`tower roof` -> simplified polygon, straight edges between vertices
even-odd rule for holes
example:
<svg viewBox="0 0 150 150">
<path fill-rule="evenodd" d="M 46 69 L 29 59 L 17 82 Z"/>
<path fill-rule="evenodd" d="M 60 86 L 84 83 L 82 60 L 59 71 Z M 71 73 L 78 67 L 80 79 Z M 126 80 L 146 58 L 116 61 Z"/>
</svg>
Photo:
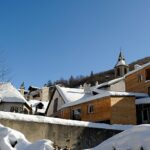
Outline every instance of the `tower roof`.
<svg viewBox="0 0 150 150">
<path fill-rule="evenodd" d="M 122 51 L 120 51 L 117 63 L 116 63 L 115 67 L 123 65 L 124 66 L 128 66 L 125 60 L 125 58 Z"/>
<path fill-rule="evenodd" d="M 118 59 L 118 61 L 121 60 L 125 60 L 125 58 L 122 51 L 120 51 Z"/>
</svg>

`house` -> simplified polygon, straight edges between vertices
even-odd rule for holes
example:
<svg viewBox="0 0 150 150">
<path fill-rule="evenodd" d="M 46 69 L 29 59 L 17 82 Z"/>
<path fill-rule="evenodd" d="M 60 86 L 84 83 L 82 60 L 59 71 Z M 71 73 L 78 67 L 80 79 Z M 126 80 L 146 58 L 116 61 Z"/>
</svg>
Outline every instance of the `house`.
<svg viewBox="0 0 150 150">
<path fill-rule="evenodd" d="M 131 71 L 125 75 L 125 81 L 126 91 L 129 92 L 138 92 L 150 94 L 150 62 L 141 66 L 137 65 L 136 65 L 134 70 L 132 71 Z"/>
<path fill-rule="evenodd" d="M 26 100 L 14 86 L 10 83 L 0 83 L 0 111 L 14 112 L 19 113 L 31 114 L 32 113 L 32 109 L 30 105 Z"/>
<path fill-rule="evenodd" d="M 136 124 L 136 109 L 135 100 L 141 98 L 148 96 L 146 95 L 148 94 L 140 93 L 133 93 L 123 92 L 109 91 L 97 89 L 86 87 L 83 89 L 67 88 L 56 85 L 52 98 L 48 105 L 48 107 L 46 111 L 46 115 L 49 116 L 57 117 L 67 119 L 72 119 L 86 121 L 96 122 L 100 122 L 114 124 Z"/>
<path fill-rule="evenodd" d="M 139 92 L 147 94 L 147 97 L 138 99 L 136 99 L 136 106 L 137 120 L 137 124 L 150 123 L 150 90 L 150 63 L 148 63 L 141 66 L 137 65 L 136 65 L 134 70 L 126 74 L 124 78 L 125 78 L 125 84 L 127 93 L 128 92 Z"/>
<path fill-rule="evenodd" d="M 52 87 L 45 87 L 45 86 L 41 88 L 33 86 L 29 86 L 28 91 L 25 90 L 25 87 L 23 82 L 20 87 L 19 92 L 23 95 L 25 99 L 30 100 L 46 101 L 49 101 L 52 93 L 52 89 L 53 91 Z"/>
<path fill-rule="evenodd" d="M 46 112 L 47 115 L 50 116 L 58 117 L 58 110 L 60 110 L 63 105 L 67 103 L 71 103 L 69 102 L 75 101 L 83 97 L 84 95 L 84 89 L 80 89 L 70 88 L 61 87 L 58 85 L 57 84 L 54 88 L 54 90 L 51 98 L 48 105 Z"/>
</svg>

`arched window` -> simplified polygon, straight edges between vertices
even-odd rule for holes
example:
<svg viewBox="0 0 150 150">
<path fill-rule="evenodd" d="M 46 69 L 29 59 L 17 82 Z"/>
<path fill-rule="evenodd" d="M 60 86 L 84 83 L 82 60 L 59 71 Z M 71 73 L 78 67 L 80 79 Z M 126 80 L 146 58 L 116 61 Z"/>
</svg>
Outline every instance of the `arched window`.
<svg viewBox="0 0 150 150">
<path fill-rule="evenodd" d="M 57 112 L 58 103 L 58 99 L 57 97 L 54 101 L 53 109 L 53 113 Z"/>
<path fill-rule="evenodd" d="M 120 68 L 117 68 L 117 76 L 120 76 Z"/>
<path fill-rule="evenodd" d="M 124 74 L 128 73 L 127 72 L 127 68 L 124 68 Z"/>
</svg>

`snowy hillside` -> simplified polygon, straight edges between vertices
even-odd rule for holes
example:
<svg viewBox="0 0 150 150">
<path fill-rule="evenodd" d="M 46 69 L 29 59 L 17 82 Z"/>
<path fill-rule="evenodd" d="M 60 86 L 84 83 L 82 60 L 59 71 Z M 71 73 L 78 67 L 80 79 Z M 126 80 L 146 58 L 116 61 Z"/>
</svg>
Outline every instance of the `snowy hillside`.
<svg viewBox="0 0 150 150">
<path fill-rule="evenodd" d="M 138 125 L 140 126 L 136 126 L 121 133 L 120 133 L 105 141 L 96 147 L 87 150 L 150 150 L 150 125 Z"/>
<path fill-rule="evenodd" d="M 54 150 L 52 146 L 52 142 L 48 140 L 41 140 L 34 143 L 33 144 L 28 141 L 27 140 L 22 133 L 19 132 L 9 128 L 5 127 L 1 125 L 0 126 L 0 150 Z"/>
</svg>

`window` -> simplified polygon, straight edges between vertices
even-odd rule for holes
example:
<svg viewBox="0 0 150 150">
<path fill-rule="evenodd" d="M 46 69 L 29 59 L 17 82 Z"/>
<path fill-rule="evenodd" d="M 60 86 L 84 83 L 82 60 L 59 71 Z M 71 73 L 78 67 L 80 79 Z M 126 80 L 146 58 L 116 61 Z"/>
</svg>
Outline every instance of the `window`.
<svg viewBox="0 0 150 150">
<path fill-rule="evenodd" d="M 146 80 L 150 80 L 150 69 L 146 69 L 145 76 L 146 74 Z"/>
<path fill-rule="evenodd" d="M 118 67 L 117 72 L 117 76 L 120 76 L 120 69 Z"/>
<path fill-rule="evenodd" d="M 143 77 L 140 73 L 137 78 L 138 78 L 138 82 L 140 83 L 141 81 L 142 83 Z"/>
<path fill-rule="evenodd" d="M 150 97 L 150 87 L 148 87 L 148 93 Z"/>
<path fill-rule="evenodd" d="M 14 108 L 13 105 L 10 109 L 10 112 L 14 112 Z"/>
<path fill-rule="evenodd" d="M 15 112 L 18 112 L 18 107 L 15 107 Z"/>
<path fill-rule="evenodd" d="M 54 101 L 53 109 L 53 113 L 57 112 L 58 103 L 58 99 L 57 97 Z"/>
<path fill-rule="evenodd" d="M 81 109 L 79 108 L 72 110 L 72 119 L 79 120 L 81 120 Z"/>
<path fill-rule="evenodd" d="M 88 113 L 93 113 L 94 111 L 94 105 L 90 104 L 88 106 Z"/>
<path fill-rule="evenodd" d="M 145 108 L 142 112 L 142 119 L 143 121 L 147 121 L 148 119 L 148 110 L 146 109 Z"/>
<path fill-rule="evenodd" d="M 124 74 L 128 73 L 127 72 L 127 68 L 124 68 Z"/>
<path fill-rule="evenodd" d="M 10 108 L 10 112 L 19 112 L 18 109 L 18 107 L 17 106 L 13 106 Z"/>
</svg>

